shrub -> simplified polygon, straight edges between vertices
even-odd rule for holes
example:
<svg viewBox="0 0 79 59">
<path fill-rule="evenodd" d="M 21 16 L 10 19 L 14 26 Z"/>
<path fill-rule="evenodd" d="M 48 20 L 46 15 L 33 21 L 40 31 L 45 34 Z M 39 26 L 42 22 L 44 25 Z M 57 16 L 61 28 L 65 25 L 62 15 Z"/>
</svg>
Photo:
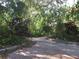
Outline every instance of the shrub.
<svg viewBox="0 0 79 59">
<path fill-rule="evenodd" d="M 73 41 L 77 41 L 78 42 L 79 41 L 78 37 L 79 38 L 78 34 L 79 35 L 78 27 L 75 25 L 75 23 L 71 21 L 71 22 L 64 23 L 65 26 L 64 35 L 63 35 L 66 40 Z"/>
<path fill-rule="evenodd" d="M 47 25 L 46 25 L 44 26 L 43 27 L 43 31 L 46 33 L 44 34 L 50 35 L 50 34 L 52 31 L 52 27 Z"/>
<path fill-rule="evenodd" d="M 0 45 L 1 47 L 10 46 L 18 45 L 23 43 L 25 39 L 24 37 L 13 35 L 11 35 L 7 37 L 2 37 L 4 36 L 0 37 Z"/>
<path fill-rule="evenodd" d="M 21 18 L 17 18 L 19 17 L 12 19 L 12 20 L 9 24 L 9 25 L 10 30 L 11 28 L 10 33 L 17 35 L 24 36 L 30 36 L 31 35 L 28 29 L 28 26 L 29 20 L 27 19 L 23 21 L 23 19 Z"/>
<path fill-rule="evenodd" d="M 67 34 L 73 35 L 77 35 L 78 33 L 78 29 L 74 22 L 67 22 L 69 23 L 65 23 L 65 27 L 66 29 L 65 30 Z"/>
<path fill-rule="evenodd" d="M 28 29 L 28 20 L 27 19 L 23 21 L 23 19 L 21 18 L 14 18 L 14 20 L 13 18 L 11 22 L 7 22 L 10 24 L 4 26 L 0 26 L 0 47 L 4 47 L 9 46 L 17 45 L 21 44 L 25 42 L 25 36 L 29 36 L 30 34 L 28 33 L 30 33 Z M 26 43 L 29 41 L 28 39 Z"/>
</svg>

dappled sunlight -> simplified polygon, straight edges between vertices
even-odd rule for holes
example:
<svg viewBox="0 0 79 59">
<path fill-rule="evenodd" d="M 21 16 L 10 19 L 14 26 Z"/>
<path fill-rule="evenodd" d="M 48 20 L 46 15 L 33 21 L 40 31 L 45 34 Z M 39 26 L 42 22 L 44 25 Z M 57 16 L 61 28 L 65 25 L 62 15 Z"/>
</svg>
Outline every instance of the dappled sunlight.
<svg viewBox="0 0 79 59">
<path fill-rule="evenodd" d="M 38 38 L 41 39 L 41 42 L 40 40 L 39 41 L 37 37 L 36 41 L 37 43 L 31 47 L 29 48 L 24 48 L 20 49 L 14 53 L 13 52 L 15 58 L 16 56 L 16 59 L 19 58 L 24 59 L 28 58 L 29 59 L 74 59 L 78 58 L 79 54 L 78 51 L 79 53 L 79 48 L 77 48 L 77 45 L 71 44 L 67 44 L 63 43 L 60 41 L 54 41 L 56 40 L 53 41 L 49 40 L 49 37 L 48 40 L 44 40 L 46 39 L 42 40 L 44 39 Z M 12 54 L 11 58 L 13 56 Z"/>
<path fill-rule="evenodd" d="M 64 54 L 61 54 L 57 53 L 59 54 L 55 54 L 49 55 L 51 54 L 45 55 L 47 54 L 41 54 L 43 53 L 39 54 L 38 53 L 36 54 L 32 53 L 27 51 L 28 52 L 23 52 L 15 53 L 20 56 L 25 56 L 27 58 L 28 57 L 32 57 L 32 59 L 73 59 L 77 58 L 77 57 Z"/>
<path fill-rule="evenodd" d="M 21 53 L 15 53 L 17 54 L 25 56 L 29 56 L 29 53 L 25 54 L 27 53 L 19 52 Z"/>
<path fill-rule="evenodd" d="M 41 46 L 37 44 L 34 46 L 39 47 Z"/>
<path fill-rule="evenodd" d="M 49 56 L 47 55 L 37 54 L 33 54 L 27 51 L 28 52 L 20 52 L 15 54 L 22 56 L 27 56 L 25 57 L 29 56 L 27 57 L 32 57 L 32 59 L 36 58 L 40 59 L 39 58 L 43 59 L 41 58 L 48 59 L 49 59 Z M 36 51 L 35 50 L 35 52 L 36 52 Z"/>
<path fill-rule="evenodd" d="M 0 54 L 2 54 L 2 58 L 3 57 L 9 54 L 10 59 L 74 59 L 79 56 L 79 0 L 0 0 L 0 50 Z M 77 41 L 78 43 L 76 43 Z M 3 51 L 4 50 L 6 51 Z"/>
<path fill-rule="evenodd" d="M 74 52 L 74 50 L 68 49 L 61 49 L 64 51 Z"/>
</svg>

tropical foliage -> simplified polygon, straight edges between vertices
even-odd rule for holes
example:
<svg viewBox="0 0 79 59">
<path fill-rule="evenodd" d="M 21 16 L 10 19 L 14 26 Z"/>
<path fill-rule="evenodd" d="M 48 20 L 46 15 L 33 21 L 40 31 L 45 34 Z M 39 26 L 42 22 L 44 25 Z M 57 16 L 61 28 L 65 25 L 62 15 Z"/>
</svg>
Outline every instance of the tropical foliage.
<svg viewBox="0 0 79 59">
<path fill-rule="evenodd" d="M 6 44 L 6 42 L 9 42 L 11 45 L 11 42 L 14 40 L 15 43 L 15 41 L 18 42 L 20 41 L 18 40 L 20 36 L 22 37 L 29 36 L 50 36 L 63 39 L 66 40 L 66 39 L 74 41 L 79 41 L 78 39 L 79 35 L 79 1 L 71 7 L 70 7 L 66 5 L 65 4 L 67 0 L 53 0 L 47 1 L 49 0 L 4 0 L 4 1 L 2 0 L 0 3 L 0 42 L 3 42 L 1 43 L 0 44 Z M 17 36 L 17 38 L 16 40 L 16 38 L 15 37 Z M 14 37 L 14 39 L 12 39 L 13 37 Z"/>
</svg>

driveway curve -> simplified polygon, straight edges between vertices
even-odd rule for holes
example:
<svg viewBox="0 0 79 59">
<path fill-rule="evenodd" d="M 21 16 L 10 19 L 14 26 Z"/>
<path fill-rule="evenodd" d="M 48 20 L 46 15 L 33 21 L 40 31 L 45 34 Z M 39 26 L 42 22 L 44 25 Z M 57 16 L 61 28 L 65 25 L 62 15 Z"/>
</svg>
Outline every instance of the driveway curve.
<svg viewBox="0 0 79 59">
<path fill-rule="evenodd" d="M 10 54 L 9 55 L 7 59 L 79 59 L 79 46 L 75 43 L 64 43 L 66 42 L 57 41 L 53 39 L 45 37 L 40 37 L 38 38 L 32 38 L 32 40 L 38 42 L 36 44 L 29 48 L 23 48 L 16 51 Z"/>
</svg>

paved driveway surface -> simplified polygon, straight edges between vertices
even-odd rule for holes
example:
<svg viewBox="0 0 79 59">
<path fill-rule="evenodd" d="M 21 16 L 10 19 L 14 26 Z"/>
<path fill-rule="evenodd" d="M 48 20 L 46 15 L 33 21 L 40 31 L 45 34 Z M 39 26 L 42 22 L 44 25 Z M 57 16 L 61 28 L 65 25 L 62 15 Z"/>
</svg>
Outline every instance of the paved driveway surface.
<svg viewBox="0 0 79 59">
<path fill-rule="evenodd" d="M 59 41 L 58 42 L 56 41 L 51 41 L 51 38 L 49 41 L 47 38 L 43 37 L 39 38 L 32 38 L 34 42 L 35 40 L 37 43 L 33 46 L 30 48 L 23 48 L 18 50 L 14 52 L 9 55 L 8 59 L 79 59 L 78 56 L 79 58 L 79 46 L 75 44 L 67 44 L 63 42 Z"/>
</svg>

